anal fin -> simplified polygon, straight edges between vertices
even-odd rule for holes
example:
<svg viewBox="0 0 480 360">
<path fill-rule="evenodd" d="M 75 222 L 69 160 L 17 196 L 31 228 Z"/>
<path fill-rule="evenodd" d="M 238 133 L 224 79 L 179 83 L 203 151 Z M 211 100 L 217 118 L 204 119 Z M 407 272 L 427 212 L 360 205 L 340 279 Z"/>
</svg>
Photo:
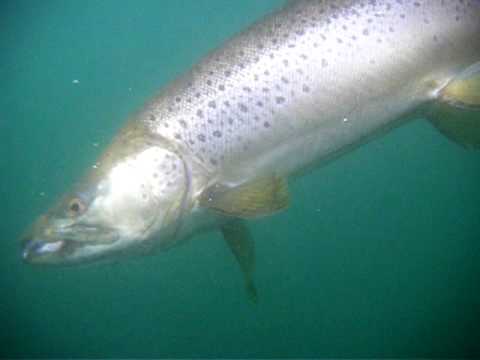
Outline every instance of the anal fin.
<svg viewBox="0 0 480 360">
<path fill-rule="evenodd" d="M 256 304 L 258 300 L 257 291 L 253 281 L 253 275 L 255 264 L 254 241 L 244 221 L 237 219 L 224 224 L 221 228 L 222 233 L 225 240 L 235 257 L 239 265 L 244 277 L 246 293 L 249 301 Z"/>
</svg>

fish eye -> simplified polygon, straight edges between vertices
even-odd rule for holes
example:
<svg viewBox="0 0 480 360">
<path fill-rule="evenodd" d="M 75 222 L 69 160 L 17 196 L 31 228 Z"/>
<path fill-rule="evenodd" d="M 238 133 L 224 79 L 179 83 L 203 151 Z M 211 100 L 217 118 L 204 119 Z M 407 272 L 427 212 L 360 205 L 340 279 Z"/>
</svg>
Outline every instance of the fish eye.
<svg viewBox="0 0 480 360">
<path fill-rule="evenodd" d="M 72 199 L 71 199 L 68 205 L 68 214 L 73 217 L 76 216 L 80 215 L 85 209 L 86 207 L 82 200 L 78 198 L 74 198 Z"/>
</svg>

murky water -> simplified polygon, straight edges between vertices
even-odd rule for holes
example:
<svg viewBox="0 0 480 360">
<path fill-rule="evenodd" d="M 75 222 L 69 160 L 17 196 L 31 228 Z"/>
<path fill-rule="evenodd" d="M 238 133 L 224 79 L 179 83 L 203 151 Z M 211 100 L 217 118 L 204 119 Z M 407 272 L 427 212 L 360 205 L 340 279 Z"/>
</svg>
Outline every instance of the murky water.
<svg viewBox="0 0 480 360">
<path fill-rule="evenodd" d="M 25 227 L 90 166 L 124 119 L 154 93 L 222 41 L 281 4 L 280 0 L 246 0 L 235 2 L 221 0 L 120 2 L 114 1 L 20 1 L 1 4 L 0 63 L 2 94 L 0 98 L 1 170 L 0 193 L 2 201 L 0 256 L 0 354 L 7 357 L 338 357 L 447 356 L 480 355 L 478 339 L 480 304 L 480 152 L 468 152 L 447 140 L 421 118 L 317 170 L 291 185 L 293 203 L 289 211 L 250 224 L 257 246 L 256 282 L 259 292 L 259 304 L 253 307 L 245 298 L 241 274 L 219 234 L 202 235 L 187 244 L 163 254 L 112 264 L 65 268 L 43 268 L 27 266 L 21 262 L 18 238 Z"/>
</svg>

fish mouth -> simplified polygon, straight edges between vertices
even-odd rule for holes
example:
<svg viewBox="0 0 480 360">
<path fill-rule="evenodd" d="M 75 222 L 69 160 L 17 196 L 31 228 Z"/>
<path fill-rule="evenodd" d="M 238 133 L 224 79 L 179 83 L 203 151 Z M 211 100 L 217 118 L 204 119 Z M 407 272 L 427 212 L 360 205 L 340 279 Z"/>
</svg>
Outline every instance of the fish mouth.
<svg viewBox="0 0 480 360">
<path fill-rule="evenodd" d="M 85 227 L 82 233 L 87 235 L 87 239 L 83 238 L 81 240 L 72 236 L 62 236 L 51 238 L 44 236 L 37 236 L 33 233 L 28 234 L 22 238 L 22 259 L 25 263 L 32 264 L 66 264 L 74 262 L 80 250 L 89 247 L 103 246 L 115 243 L 118 239 L 117 233 L 111 230 L 107 230 L 97 231 L 93 228 Z"/>
<path fill-rule="evenodd" d="M 22 259 L 27 263 L 36 263 L 43 258 L 52 257 L 53 254 L 57 254 L 65 249 L 66 242 L 65 240 L 51 241 L 46 241 L 32 238 L 24 240 L 24 243 L 22 253 Z"/>
</svg>

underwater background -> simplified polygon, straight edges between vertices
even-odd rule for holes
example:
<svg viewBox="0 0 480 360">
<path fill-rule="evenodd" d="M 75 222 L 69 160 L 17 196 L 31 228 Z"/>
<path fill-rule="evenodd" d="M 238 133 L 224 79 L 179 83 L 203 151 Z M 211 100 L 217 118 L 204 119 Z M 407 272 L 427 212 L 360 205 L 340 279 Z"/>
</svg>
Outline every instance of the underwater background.
<svg viewBox="0 0 480 360">
<path fill-rule="evenodd" d="M 292 204 L 288 211 L 249 223 L 256 241 L 256 282 L 260 297 L 257 306 L 247 302 L 239 267 L 218 233 L 205 234 L 165 253 L 113 263 L 73 267 L 35 267 L 22 263 L 19 238 L 26 227 L 94 163 L 96 157 L 130 114 L 140 107 L 150 96 L 223 41 L 282 4 L 284 0 L 82 1 L 18 1 L 3 1 L 0 6 L 0 135 L 0 212 L 0 357 L 105 357 L 445 357 L 480 356 L 480 152 L 466 150 L 448 141 L 422 118 L 411 122 L 290 184 Z"/>
</svg>

